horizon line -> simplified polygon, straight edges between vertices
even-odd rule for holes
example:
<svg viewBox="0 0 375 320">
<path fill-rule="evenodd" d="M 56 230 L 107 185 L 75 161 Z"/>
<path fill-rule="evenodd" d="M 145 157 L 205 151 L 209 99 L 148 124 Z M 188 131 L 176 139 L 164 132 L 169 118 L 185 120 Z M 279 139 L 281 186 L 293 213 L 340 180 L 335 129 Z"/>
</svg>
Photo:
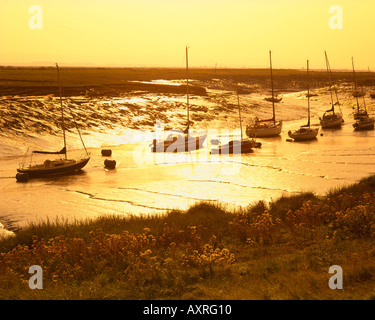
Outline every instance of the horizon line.
<svg viewBox="0 0 375 320">
<path fill-rule="evenodd" d="M 94 69 L 185 69 L 185 67 L 159 66 L 117 66 L 95 65 L 85 65 L 69 64 L 59 63 L 59 67 L 71 68 Z M 223 70 L 270 70 L 266 67 L 236 67 L 224 66 L 220 67 L 204 66 L 189 66 L 189 69 L 200 69 Z M 51 65 L 47 64 L 0 64 L 0 69 L 13 68 L 48 68 L 55 69 L 55 63 L 51 63 Z M 273 68 L 273 70 L 294 70 L 298 71 L 307 69 L 303 66 L 299 68 L 287 67 L 289 68 Z M 330 71 L 339 72 L 352 72 L 352 69 L 341 69 L 333 69 Z M 326 68 L 313 68 L 309 71 L 326 72 Z M 368 70 L 362 69 L 357 69 L 356 72 L 363 72 L 372 73 Z"/>
</svg>

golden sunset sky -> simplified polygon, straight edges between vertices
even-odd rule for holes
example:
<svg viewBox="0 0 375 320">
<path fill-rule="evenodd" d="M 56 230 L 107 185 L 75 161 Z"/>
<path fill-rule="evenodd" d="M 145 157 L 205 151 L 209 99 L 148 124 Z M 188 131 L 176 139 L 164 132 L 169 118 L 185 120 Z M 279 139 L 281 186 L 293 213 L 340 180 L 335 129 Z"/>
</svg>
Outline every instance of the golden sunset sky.
<svg viewBox="0 0 375 320">
<path fill-rule="evenodd" d="M 341 0 L 335 1 L 317 0 L 125 0 L 0 0 L 0 65 L 46 65 L 58 62 L 63 65 L 139 67 L 184 67 L 185 46 L 190 45 L 189 60 L 191 67 L 216 67 L 268 68 L 268 50 L 272 49 L 274 68 L 302 68 L 309 58 L 311 68 L 325 68 L 324 49 L 328 52 L 332 69 L 351 69 L 351 56 L 355 56 L 356 69 L 375 69 L 374 39 L 375 29 L 375 0 Z M 340 5 L 343 11 L 343 29 L 330 29 L 329 22 L 333 15 L 328 12 L 331 5 Z M 28 22 L 33 15 L 28 10 L 33 4 L 43 8 L 43 29 L 31 29 Z"/>
</svg>

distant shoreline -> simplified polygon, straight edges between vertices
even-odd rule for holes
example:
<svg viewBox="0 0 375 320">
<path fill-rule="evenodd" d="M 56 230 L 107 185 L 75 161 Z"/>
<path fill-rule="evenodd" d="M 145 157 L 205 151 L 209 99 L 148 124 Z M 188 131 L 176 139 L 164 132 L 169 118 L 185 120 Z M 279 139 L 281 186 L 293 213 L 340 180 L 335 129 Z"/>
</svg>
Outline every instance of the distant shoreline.
<svg viewBox="0 0 375 320">
<path fill-rule="evenodd" d="M 113 70 L 113 69 L 136 70 L 138 69 L 143 70 L 166 70 L 170 69 L 181 70 L 185 70 L 185 67 L 150 67 L 132 66 L 134 67 L 126 66 L 80 66 L 68 65 L 61 64 L 61 67 L 65 69 L 90 69 L 94 70 L 103 69 Z M 0 69 L 38 69 L 36 70 L 45 69 L 51 69 L 55 70 L 53 63 L 49 64 L 45 64 L 35 65 L 0 65 Z M 249 71 L 256 70 L 269 70 L 268 68 L 252 67 L 207 67 L 203 67 L 190 67 L 189 70 L 245 70 Z M 303 71 L 305 68 L 275 68 L 272 70 L 298 71 Z M 332 72 L 346 72 L 350 73 L 353 70 L 347 69 L 333 69 Z M 310 69 L 311 72 L 326 72 L 326 69 L 321 68 L 315 69 Z M 359 70 L 355 72 L 360 72 L 368 73 L 368 70 Z"/>
<path fill-rule="evenodd" d="M 62 67 L 63 72 L 61 74 L 62 85 L 65 96 L 84 95 L 93 88 L 96 92 L 95 96 L 117 96 L 124 92 L 137 91 L 141 93 L 169 93 L 186 94 L 186 87 L 156 83 L 141 83 L 159 80 L 172 80 L 185 81 L 187 75 L 185 68 L 114 68 L 100 67 L 96 68 L 84 67 Z M 39 95 L 58 94 L 55 66 L 37 67 L 2 67 L 0 69 L 0 96 L 15 95 Z M 234 91 L 237 85 L 245 84 L 251 87 L 256 85 L 264 89 L 269 89 L 270 74 L 268 69 L 250 69 L 243 68 L 231 69 L 195 68 L 189 68 L 189 79 L 199 83 L 190 83 L 191 89 L 190 93 L 200 95 L 205 93 L 202 89 L 216 88 L 216 81 L 226 81 L 226 86 L 220 89 Z M 286 90 L 306 90 L 306 74 L 305 70 L 289 69 L 273 69 L 275 85 L 280 92 Z M 331 85 L 325 70 L 318 70 L 310 74 L 311 88 L 316 88 Z M 357 72 L 358 86 L 375 86 L 375 78 L 371 72 Z M 353 72 L 344 71 L 333 71 L 333 77 L 337 83 L 353 83 Z M 202 87 L 194 92 L 195 86 Z"/>
</svg>

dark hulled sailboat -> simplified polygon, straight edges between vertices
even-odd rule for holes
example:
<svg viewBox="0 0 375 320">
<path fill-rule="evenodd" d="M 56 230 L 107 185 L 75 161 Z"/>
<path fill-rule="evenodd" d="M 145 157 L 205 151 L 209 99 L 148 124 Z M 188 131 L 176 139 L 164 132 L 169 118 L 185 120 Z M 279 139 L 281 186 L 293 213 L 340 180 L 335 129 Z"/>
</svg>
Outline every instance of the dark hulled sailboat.
<svg viewBox="0 0 375 320">
<path fill-rule="evenodd" d="M 63 155 L 63 157 L 56 159 L 50 160 L 46 160 L 42 163 L 38 164 L 28 164 L 24 163 L 19 166 L 21 167 L 17 169 L 18 173 L 26 174 L 30 177 L 47 177 L 52 175 L 63 174 L 70 174 L 82 169 L 87 164 L 90 159 L 90 156 L 85 146 L 80 133 L 78 127 L 77 128 L 81 141 L 86 152 L 85 156 L 79 159 L 68 159 L 67 154 L 66 137 L 65 133 L 64 114 L 64 109 L 62 101 L 62 93 L 61 89 L 60 76 L 58 64 L 56 64 L 58 80 L 60 98 L 61 112 L 61 123 L 63 134 L 63 139 L 64 147 L 59 151 L 54 152 L 48 151 L 32 151 L 32 155 L 35 154 Z"/>
</svg>

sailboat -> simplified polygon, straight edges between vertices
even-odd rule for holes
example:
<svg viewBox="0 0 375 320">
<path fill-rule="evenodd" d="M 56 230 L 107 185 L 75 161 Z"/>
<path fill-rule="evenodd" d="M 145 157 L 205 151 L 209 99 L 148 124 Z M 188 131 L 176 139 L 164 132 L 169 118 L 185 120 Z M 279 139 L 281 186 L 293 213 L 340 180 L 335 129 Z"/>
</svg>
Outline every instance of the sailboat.
<svg viewBox="0 0 375 320">
<path fill-rule="evenodd" d="M 329 75 L 330 83 L 331 108 L 331 109 L 325 111 L 320 121 L 322 128 L 331 128 L 340 127 L 344 121 L 343 118 L 341 111 L 337 93 L 337 90 L 335 89 L 336 100 L 335 104 L 334 102 L 332 90 L 333 86 L 333 79 L 330 66 L 327 55 L 326 51 L 325 50 L 325 55 L 327 71 Z M 335 110 L 335 106 L 339 106 L 339 111 Z"/>
<path fill-rule="evenodd" d="M 154 152 L 182 152 L 193 151 L 202 148 L 204 142 L 207 136 L 205 133 L 200 135 L 198 134 L 193 135 L 190 131 L 189 96 L 189 78 L 188 69 L 189 71 L 188 62 L 188 46 L 186 46 L 186 68 L 187 76 L 186 80 L 187 94 L 187 126 L 184 131 L 178 130 L 169 130 L 170 133 L 165 140 L 157 141 L 157 139 L 154 139 L 152 144 L 151 151 Z"/>
<path fill-rule="evenodd" d="M 309 60 L 307 60 L 307 70 L 308 88 L 307 92 L 308 106 L 308 121 L 307 125 L 304 125 L 300 127 L 301 128 L 293 132 L 291 131 L 288 132 L 289 137 L 295 140 L 296 141 L 302 141 L 311 140 L 315 139 L 318 134 L 319 130 L 319 128 L 311 128 L 310 125 L 310 100 L 309 79 Z"/>
<path fill-rule="evenodd" d="M 239 111 L 240 128 L 241 132 L 241 140 L 232 140 L 228 143 L 224 145 L 221 145 L 216 149 L 211 150 L 211 154 L 236 154 L 247 153 L 252 152 L 252 149 L 257 146 L 256 143 L 255 139 L 243 138 L 242 123 L 241 114 L 241 110 L 239 100 L 239 94 L 237 91 L 237 99 Z"/>
<path fill-rule="evenodd" d="M 32 151 L 30 162 L 29 164 L 21 163 L 19 169 L 17 169 L 18 173 L 27 174 L 29 178 L 38 177 L 47 177 L 52 175 L 63 174 L 68 174 L 73 173 L 80 170 L 87 164 L 90 159 L 90 154 L 88 153 L 77 125 L 76 126 L 78 132 L 81 139 L 81 141 L 86 152 L 86 155 L 78 159 L 68 159 L 67 154 L 67 148 L 65 131 L 64 118 L 64 109 L 62 101 L 62 93 L 61 88 L 59 67 L 57 63 L 56 64 L 57 72 L 59 89 L 61 110 L 61 123 L 63 134 L 63 139 L 64 147 L 59 151 L 52 152 L 50 151 Z M 32 164 L 32 154 L 64 155 L 62 158 L 50 160 L 46 160 L 42 163 L 38 164 Z"/>
<path fill-rule="evenodd" d="M 252 137 L 272 137 L 280 135 L 282 128 L 282 121 L 276 121 L 275 112 L 275 103 L 282 101 L 280 98 L 275 97 L 274 92 L 273 81 L 272 62 L 271 51 L 269 51 L 270 63 L 271 87 L 272 93 L 272 97 L 267 99 L 267 101 L 272 102 L 272 106 L 273 116 L 271 119 L 265 119 L 263 120 L 256 118 L 247 126 L 246 131 L 247 136 Z"/>
<path fill-rule="evenodd" d="M 354 118 L 356 121 L 353 125 L 353 127 L 357 130 L 361 130 L 370 129 L 374 128 L 375 118 L 368 115 L 363 92 L 362 91 L 363 104 L 363 108 L 361 108 L 359 104 L 358 95 L 355 96 L 357 105 L 357 109 L 355 115 L 354 113 Z M 354 63 L 354 59 L 352 56 L 352 63 L 353 73 L 355 88 L 355 92 L 358 92 L 357 85 L 355 70 Z"/>
</svg>

